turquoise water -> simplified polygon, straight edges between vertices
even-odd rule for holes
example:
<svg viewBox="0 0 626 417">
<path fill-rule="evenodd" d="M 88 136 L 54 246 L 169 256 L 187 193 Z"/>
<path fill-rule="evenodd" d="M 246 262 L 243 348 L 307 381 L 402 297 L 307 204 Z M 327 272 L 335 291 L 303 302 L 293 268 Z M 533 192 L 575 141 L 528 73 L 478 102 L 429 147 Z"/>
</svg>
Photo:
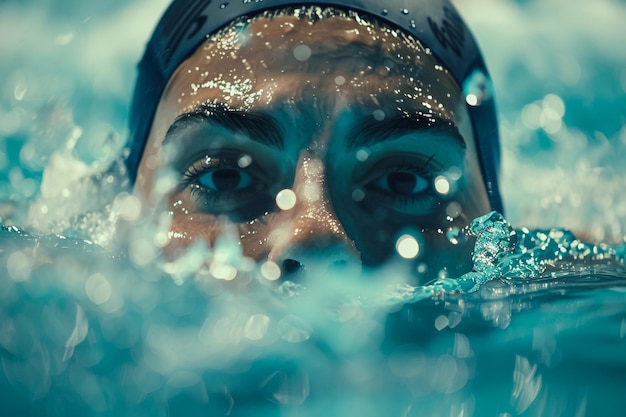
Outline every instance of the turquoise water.
<svg viewBox="0 0 626 417">
<path fill-rule="evenodd" d="M 305 287 L 290 283 L 274 286 L 225 239 L 214 252 L 197 245 L 179 262 L 164 262 L 143 237 L 154 235 L 154 225 L 140 224 L 121 246 L 110 244 L 115 221 L 134 218 L 133 199 L 119 192 L 115 170 L 78 182 L 80 176 L 103 172 L 123 145 L 128 99 L 133 82 L 132 67 L 166 1 L 96 2 L 33 0 L 1 2 L 0 125 L 0 304 L 0 416 L 166 416 L 246 415 L 263 416 L 589 416 L 622 415 L 626 368 L 626 296 L 623 241 L 626 234 L 626 194 L 622 192 L 626 150 L 626 50 L 620 44 L 625 37 L 626 3 L 615 0 L 584 2 L 574 7 L 566 0 L 517 1 L 483 0 L 456 2 L 482 44 L 498 95 L 504 153 L 502 185 L 508 222 L 494 214 L 478 220 L 466 234 L 476 239 L 473 272 L 420 286 L 408 285 L 394 265 L 361 282 L 318 277 Z M 233 266 L 238 273 L 233 280 L 216 279 L 225 269 Z M 207 259 L 220 270 L 199 267 Z M 567 227 L 583 240 L 558 228 Z"/>
<path fill-rule="evenodd" d="M 310 281 L 306 286 L 272 286 L 257 270 L 238 265 L 238 276 L 231 281 L 219 280 L 207 272 L 189 271 L 184 264 L 138 268 L 132 260 L 85 241 L 55 236 L 34 236 L 16 228 L 5 227 L 0 233 L 2 263 L 6 266 L 6 276 L 0 283 L 1 350 L 0 407 L 1 415 L 170 416 L 234 415 L 239 416 L 379 415 L 522 416 L 582 416 L 619 415 L 625 390 L 626 302 L 624 247 L 585 245 L 556 230 L 535 233 L 519 230 L 503 235 L 509 226 L 495 214 L 473 225 L 487 226 L 478 237 L 474 272 L 459 279 L 443 279 L 421 288 L 371 279 L 350 283 L 335 277 Z M 494 252 L 489 249 L 499 245 L 503 250 Z"/>
</svg>

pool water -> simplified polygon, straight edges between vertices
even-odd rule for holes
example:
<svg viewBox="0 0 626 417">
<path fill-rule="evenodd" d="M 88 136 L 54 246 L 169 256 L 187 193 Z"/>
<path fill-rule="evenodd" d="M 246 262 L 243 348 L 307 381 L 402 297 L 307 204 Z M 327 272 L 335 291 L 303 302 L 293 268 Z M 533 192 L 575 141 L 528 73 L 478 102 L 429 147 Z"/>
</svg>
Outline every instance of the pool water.
<svg viewBox="0 0 626 417">
<path fill-rule="evenodd" d="M 626 290 L 623 246 L 570 245 L 568 250 L 548 251 L 531 238 L 515 240 L 506 256 L 496 259 L 482 272 L 464 278 L 476 284 L 468 291 L 459 290 L 467 281 L 448 279 L 419 287 L 363 280 L 352 283 L 332 278 L 300 286 L 273 285 L 257 270 L 238 265 L 238 276 L 229 281 L 219 280 L 207 271 L 192 271 L 165 265 L 138 268 L 132 260 L 83 240 L 54 236 L 37 236 L 6 226 L 0 233 L 5 278 L 0 283 L 1 350 L 0 407 L 1 415 L 168 416 L 234 415 L 239 416 L 385 415 L 516 416 L 583 416 L 612 415 L 621 408 L 626 385 Z M 476 246 L 503 238 L 493 227 L 479 238 Z M 515 256 L 529 253 L 541 267 L 530 267 Z M 555 230 L 540 235 L 563 236 Z M 475 265 L 490 263 L 475 258 Z"/>
<path fill-rule="evenodd" d="M 159 232 L 152 223 L 139 223 L 123 244 L 112 244 L 116 221 L 138 220 L 134 198 L 120 192 L 119 171 L 108 168 L 123 145 L 133 66 L 167 0 L 110 1 L 106 3 L 52 0 L 6 1 L 0 3 L 0 52 L 4 58 L 0 70 L 0 416 L 208 416 L 586 416 L 621 415 L 626 387 L 626 246 L 626 194 L 622 192 L 626 150 L 626 51 L 619 42 L 625 36 L 626 3 L 619 0 L 600 0 L 573 5 L 569 0 L 481 0 L 456 2 L 483 47 L 497 93 L 503 141 L 502 188 L 506 204 L 506 219 L 493 213 L 475 221 L 464 233 L 476 240 L 473 272 L 420 285 L 408 283 L 392 265 L 370 280 L 351 281 L 311 276 L 306 285 L 269 282 L 258 265 L 248 263 L 227 238 L 214 251 L 197 244 L 178 261 L 161 259 L 147 237 Z"/>
</svg>

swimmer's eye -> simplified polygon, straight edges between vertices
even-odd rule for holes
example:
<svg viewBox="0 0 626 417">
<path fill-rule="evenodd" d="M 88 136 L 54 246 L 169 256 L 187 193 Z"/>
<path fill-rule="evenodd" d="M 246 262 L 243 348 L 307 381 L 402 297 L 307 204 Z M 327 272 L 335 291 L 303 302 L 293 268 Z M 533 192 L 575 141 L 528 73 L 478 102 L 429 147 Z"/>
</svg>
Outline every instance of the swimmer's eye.
<svg viewBox="0 0 626 417">
<path fill-rule="evenodd" d="M 214 154 L 206 155 L 193 163 L 184 171 L 180 186 L 180 190 L 187 189 L 195 200 L 197 210 L 203 212 L 214 215 L 226 215 L 234 221 L 239 222 L 252 220 L 270 211 L 275 208 L 274 197 L 274 177 L 272 169 L 265 169 L 248 155 L 233 151 L 221 151 Z"/>
<path fill-rule="evenodd" d="M 210 192 L 227 192 L 242 191 L 254 185 L 253 178 L 247 173 L 237 168 L 221 167 L 207 169 L 205 172 L 197 174 L 197 184 L 195 184 L 196 188 L 205 187 L 203 188 Z"/>
<path fill-rule="evenodd" d="M 399 171 L 386 174 L 371 183 L 370 186 L 379 190 L 406 196 L 413 196 L 421 193 L 429 188 L 429 181 L 421 175 L 417 173 L 408 171 Z"/>
<path fill-rule="evenodd" d="M 434 212 L 439 202 L 439 198 L 433 187 L 433 176 L 435 171 L 430 159 L 424 160 L 419 158 L 391 157 L 378 162 L 368 170 L 367 174 L 357 182 L 361 184 L 364 194 L 363 204 L 370 208 L 382 206 L 399 213 L 420 216 L 428 216 Z"/>
</svg>

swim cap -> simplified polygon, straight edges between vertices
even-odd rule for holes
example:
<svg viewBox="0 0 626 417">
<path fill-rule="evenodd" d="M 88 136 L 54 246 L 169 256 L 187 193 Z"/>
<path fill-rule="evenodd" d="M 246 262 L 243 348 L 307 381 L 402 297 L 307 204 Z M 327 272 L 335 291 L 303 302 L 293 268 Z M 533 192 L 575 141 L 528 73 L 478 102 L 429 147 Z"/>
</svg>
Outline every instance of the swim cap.
<svg viewBox="0 0 626 417">
<path fill-rule="evenodd" d="M 193 53 L 210 35 L 237 18 L 244 16 L 253 16 L 265 10 L 291 6 L 315 5 L 336 7 L 362 12 L 403 31 L 417 39 L 437 57 L 464 90 L 475 136 L 482 174 L 492 209 L 502 213 L 502 204 L 498 186 L 498 174 L 500 151 L 494 99 L 488 87 L 489 79 L 483 59 L 475 40 L 449 0 L 334 0 L 218 0 L 175 0 L 168 8 L 156 28 L 138 67 L 138 73 L 130 115 L 130 137 L 126 162 L 131 182 L 134 182 L 158 103 L 170 77 L 181 63 Z"/>
</svg>

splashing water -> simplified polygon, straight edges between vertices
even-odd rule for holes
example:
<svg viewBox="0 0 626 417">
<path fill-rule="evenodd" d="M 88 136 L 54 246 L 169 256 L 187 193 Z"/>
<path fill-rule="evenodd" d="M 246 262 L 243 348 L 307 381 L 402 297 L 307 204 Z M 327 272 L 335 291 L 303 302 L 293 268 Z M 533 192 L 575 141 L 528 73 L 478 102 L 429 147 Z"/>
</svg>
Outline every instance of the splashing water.
<svg viewBox="0 0 626 417">
<path fill-rule="evenodd" d="M 86 241 L 57 235 L 35 236 L 13 226 L 2 226 L 0 240 L 7 279 L 0 281 L 0 318 L 4 324 L 0 337 L 0 355 L 3 365 L 0 384 L 5 409 L 18 414 L 31 409 L 49 415 L 208 415 L 316 415 L 322 410 L 327 415 L 381 415 L 408 415 L 417 410 L 430 415 L 462 409 L 466 415 L 481 415 L 494 409 L 517 416 L 530 409 L 542 411 L 541 402 L 554 393 L 554 387 L 541 378 L 558 378 L 571 360 L 580 360 L 577 351 L 557 338 L 569 338 L 564 329 L 576 328 L 577 335 L 592 329 L 598 319 L 622 322 L 608 339 L 617 350 L 626 334 L 625 291 L 602 292 L 604 286 L 623 288 L 625 246 L 585 244 L 567 230 L 516 230 L 497 212 L 476 219 L 460 233 L 476 237 L 472 271 L 458 278 L 445 278 L 417 288 L 405 284 L 395 288 L 373 282 L 346 282 L 339 277 L 310 277 L 305 286 L 289 282 L 277 284 L 263 276 L 263 265 L 255 266 L 242 257 L 236 239 L 224 238 L 212 250 L 197 244 L 176 261 L 161 261 L 138 268 L 132 260 Z M 540 300 L 573 284 L 583 285 L 590 277 L 604 301 L 602 311 L 571 317 L 568 325 L 564 318 L 570 308 L 592 311 L 596 302 L 544 303 Z M 509 388 L 495 391 L 483 406 L 471 400 L 504 374 L 515 378 L 500 382 Z M 559 330 L 554 333 L 546 323 L 527 327 L 525 323 L 547 315 L 559 316 Z M 562 409 L 586 407 L 599 408 L 588 395 Z M 509 370 L 497 375 L 491 361 Z M 498 346 L 501 358 L 494 358 L 492 346 Z M 584 375 L 602 371 L 594 365 Z M 622 360 L 614 360 L 612 366 L 626 366 Z M 604 270 L 609 278 L 597 284 Z"/>
<path fill-rule="evenodd" d="M 133 220 L 137 209 L 121 183 L 123 165 L 102 173 L 122 144 L 133 67 L 152 26 L 169 0 L 126 2 L 127 14 L 105 5 L 68 1 L 55 10 L 54 0 L 21 15 L 30 2 L 4 1 L 0 20 L 5 36 L 0 105 L 0 197 L 0 216 L 4 221 L 0 239 L 0 415 L 162 416 L 195 415 L 267 416 L 318 415 L 341 416 L 579 416 L 618 415 L 623 407 L 626 332 L 625 245 L 587 244 L 564 229 L 531 230 L 513 227 L 497 214 L 486 215 L 457 233 L 476 238 L 473 270 L 464 276 L 441 279 L 422 286 L 354 282 L 321 276 L 318 285 L 271 281 L 277 270 L 248 262 L 226 238 L 213 251 L 201 245 L 190 247 L 185 256 L 170 262 L 156 258 L 159 242 L 140 238 L 156 234 L 149 227 L 129 236 L 130 248 L 111 247 L 116 222 Z M 509 221 L 541 227 L 556 224 L 591 231 L 591 239 L 623 241 L 625 212 L 623 186 L 625 130 L 621 116 L 626 88 L 625 55 L 617 40 L 623 31 L 624 2 L 603 0 L 573 6 L 565 0 L 535 2 L 480 0 L 456 3 L 478 37 L 494 80 L 501 118 L 504 157 L 502 185 Z M 478 74 L 466 88 L 468 104 L 478 104 L 486 91 Z M 44 235 L 31 234 L 10 225 L 26 223 Z M 79 173 L 95 174 L 87 182 L 74 182 Z M 404 253 L 411 256 L 417 248 L 407 239 Z M 391 268 L 380 273 L 394 277 L 399 273 Z M 115 35 L 123 36 L 125 42 L 111 42 Z M 54 19 L 43 19 L 47 6 Z M 589 17 L 604 24 L 588 26 Z M 306 60 L 304 48 L 296 54 Z"/>
</svg>

